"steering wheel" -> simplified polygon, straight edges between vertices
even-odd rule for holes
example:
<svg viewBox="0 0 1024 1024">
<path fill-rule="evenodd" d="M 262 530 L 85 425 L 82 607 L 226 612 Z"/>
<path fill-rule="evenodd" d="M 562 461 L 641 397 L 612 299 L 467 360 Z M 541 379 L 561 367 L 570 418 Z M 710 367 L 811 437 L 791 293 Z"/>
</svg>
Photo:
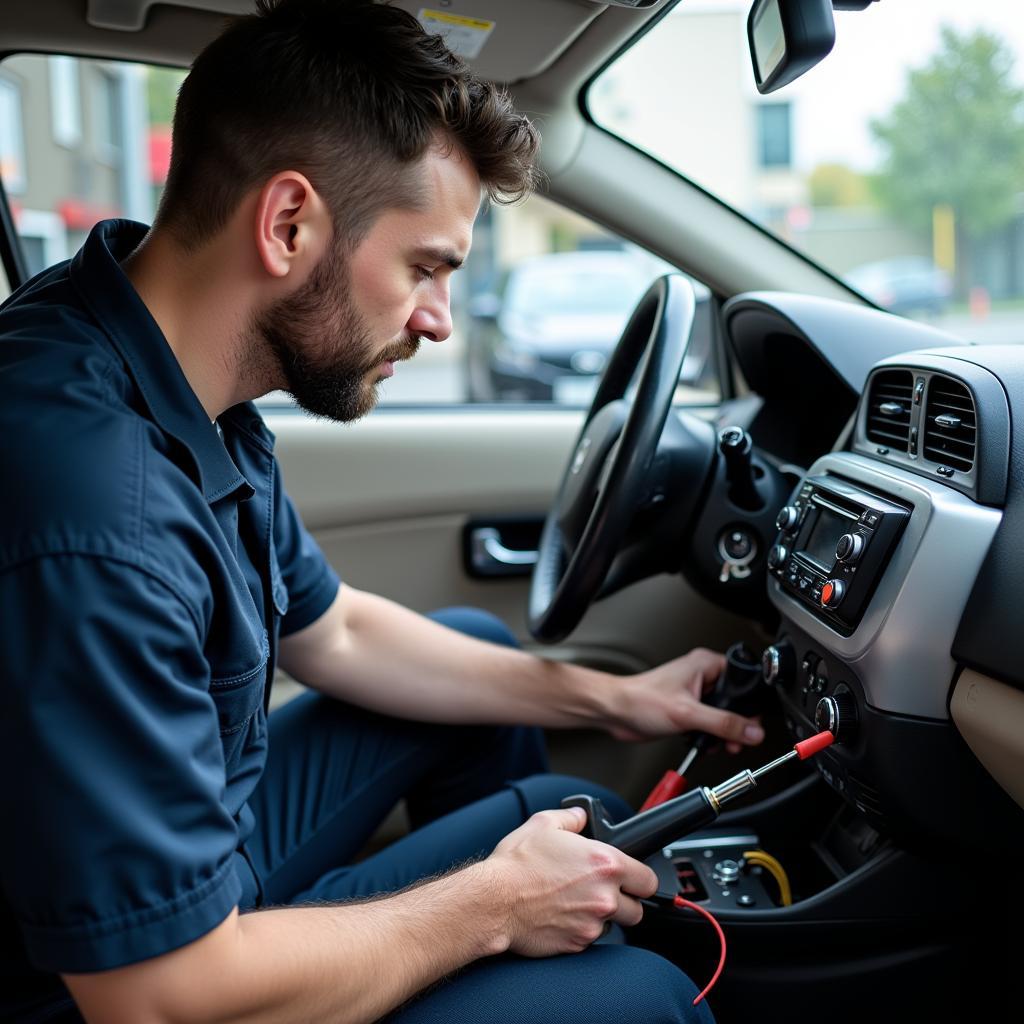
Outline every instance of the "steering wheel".
<svg viewBox="0 0 1024 1024">
<path fill-rule="evenodd" d="M 604 372 L 543 527 L 529 593 L 528 624 L 532 635 L 541 642 L 554 643 L 563 639 L 576 627 L 606 578 L 628 526 L 644 495 L 644 484 L 669 413 L 692 330 L 696 303 L 691 283 L 675 273 L 655 280 L 634 310 Z M 639 366 L 639 380 L 632 399 L 625 396 Z"/>
</svg>

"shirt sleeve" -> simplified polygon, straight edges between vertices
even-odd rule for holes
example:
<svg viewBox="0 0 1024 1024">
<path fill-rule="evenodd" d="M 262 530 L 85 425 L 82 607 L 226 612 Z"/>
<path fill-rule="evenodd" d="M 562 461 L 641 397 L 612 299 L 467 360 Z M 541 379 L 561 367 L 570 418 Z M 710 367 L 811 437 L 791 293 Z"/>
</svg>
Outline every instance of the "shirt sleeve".
<svg viewBox="0 0 1024 1024">
<path fill-rule="evenodd" d="M 277 560 L 288 597 L 287 611 L 282 620 L 281 635 L 286 636 L 312 624 L 326 611 L 336 597 L 340 583 L 339 577 L 330 565 L 319 546 L 306 529 L 292 501 L 279 482 L 275 495 L 274 540 Z M 275 477 L 280 481 L 280 469 Z"/>
<path fill-rule="evenodd" d="M 4 610 L 4 710 L 0 718 L 0 817 L 7 825 L 0 849 L 4 895 L 21 928 L 30 959 L 37 968 L 55 972 L 100 971 L 159 955 L 195 940 L 221 922 L 239 902 L 241 888 L 233 864 L 238 828 L 222 802 L 225 774 L 216 709 L 208 692 L 209 669 L 203 654 L 202 627 L 194 611 L 168 585 L 139 567 L 110 559 L 81 555 L 52 555 L 26 563 L 0 574 L 0 605 Z"/>
</svg>

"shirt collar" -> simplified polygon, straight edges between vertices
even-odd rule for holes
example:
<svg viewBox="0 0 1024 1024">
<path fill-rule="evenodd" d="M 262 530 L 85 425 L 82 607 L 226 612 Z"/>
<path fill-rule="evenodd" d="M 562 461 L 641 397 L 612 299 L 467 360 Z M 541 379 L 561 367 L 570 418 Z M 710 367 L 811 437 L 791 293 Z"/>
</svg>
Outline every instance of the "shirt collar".
<svg viewBox="0 0 1024 1024">
<path fill-rule="evenodd" d="M 254 492 L 228 454 L 215 428 L 188 382 L 161 329 L 119 265 L 140 244 L 148 229 L 142 224 L 126 220 L 107 220 L 96 224 L 70 266 L 70 278 L 84 302 L 125 361 L 155 424 L 187 448 L 195 463 L 199 485 L 207 501 L 211 503 L 241 488 Z"/>
</svg>

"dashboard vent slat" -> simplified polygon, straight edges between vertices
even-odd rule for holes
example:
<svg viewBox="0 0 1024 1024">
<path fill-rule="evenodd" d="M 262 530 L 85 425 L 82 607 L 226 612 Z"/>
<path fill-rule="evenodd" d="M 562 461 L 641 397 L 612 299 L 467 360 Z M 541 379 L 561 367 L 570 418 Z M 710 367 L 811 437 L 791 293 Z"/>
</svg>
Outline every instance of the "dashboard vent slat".
<svg viewBox="0 0 1024 1024">
<path fill-rule="evenodd" d="M 868 400 L 866 422 L 866 437 L 873 443 L 907 452 L 908 448 L 912 407 L 913 377 L 912 372 L 901 370 L 888 370 L 876 374 L 872 380 L 870 394 Z"/>
<path fill-rule="evenodd" d="M 966 473 L 972 470 L 975 463 L 977 443 L 976 416 L 973 398 L 966 386 L 951 378 L 935 376 L 930 381 L 923 422 L 922 456 L 928 461 L 938 463 L 956 471 Z"/>
</svg>

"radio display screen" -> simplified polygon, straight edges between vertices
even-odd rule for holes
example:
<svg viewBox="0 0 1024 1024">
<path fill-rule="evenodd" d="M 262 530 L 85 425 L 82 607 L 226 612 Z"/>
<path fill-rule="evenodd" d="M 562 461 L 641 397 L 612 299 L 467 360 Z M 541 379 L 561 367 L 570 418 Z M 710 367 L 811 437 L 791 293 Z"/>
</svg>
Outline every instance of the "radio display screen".
<svg viewBox="0 0 1024 1024">
<path fill-rule="evenodd" d="M 837 514 L 826 507 L 819 506 L 818 515 L 809 534 L 806 539 L 801 553 L 826 569 L 831 569 L 835 561 L 836 546 L 840 537 L 850 529 L 850 519 Z"/>
</svg>

